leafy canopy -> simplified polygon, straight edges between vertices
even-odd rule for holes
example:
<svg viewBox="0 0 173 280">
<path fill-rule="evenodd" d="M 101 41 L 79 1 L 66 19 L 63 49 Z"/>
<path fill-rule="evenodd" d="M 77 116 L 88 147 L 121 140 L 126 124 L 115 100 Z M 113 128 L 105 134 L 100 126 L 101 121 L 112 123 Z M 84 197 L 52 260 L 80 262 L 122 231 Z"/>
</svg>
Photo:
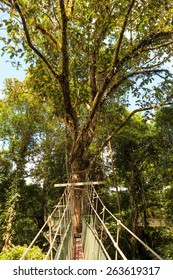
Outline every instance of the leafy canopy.
<svg viewBox="0 0 173 280">
<path fill-rule="evenodd" d="M 104 1 L 91 0 L 86 1 L 64 0 L 55 1 L 47 0 L 36 2 L 32 0 L 1 0 L 1 9 L 4 13 L 8 13 L 10 17 L 3 20 L 7 30 L 9 37 L 3 39 L 5 43 L 4 51 L 8 51 L 12 57 L 25 55 L 25 60 L 31 64 L 28 70 L 31 86 L 44 98 L 50 98 L 53 102 L 56 114 L 67 127 L 72 140 L 71 151 L 71 163 L 80 154 L 85 158 L 94 137 L 97 124 L 100 113 L 108 103 L 110 99 L 121 105 L 128 101 L 128 95 L 131 91 L 140 101 L 142 93 L 145 103 L 141 110 L 151 109 L 160 101 L 163 105 L 171 103 L 173 99 L 161 98 L 162 92 L 158 96 L 158 91 L 151 92 L 146 85 L 151 86 L 156 77 L 163 80 L 168 79 L 171 75 L 168 69 L 168 63 L 172 56 L 173 30 L 172 1 L 159 0 L 156 4 L 155 0 L 144 0 L 118 1 L 114 0 Z M 120 129 L 127 123 L 125 121 L 119 124 Z M 110 138 L 114 136 L 119 130 L 115 129 Z"/>
</svg>

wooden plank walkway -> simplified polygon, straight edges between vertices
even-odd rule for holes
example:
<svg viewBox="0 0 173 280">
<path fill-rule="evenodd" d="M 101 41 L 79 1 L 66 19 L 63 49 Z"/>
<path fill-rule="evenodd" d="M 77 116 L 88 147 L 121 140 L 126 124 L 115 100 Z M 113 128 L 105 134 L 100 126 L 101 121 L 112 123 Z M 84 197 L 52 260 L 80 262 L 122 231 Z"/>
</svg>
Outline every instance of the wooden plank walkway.
<svg viewBox="0 0 173 280">
<path fill-rule="evenodd" d="M 82 244 L 81 239 L 80 237 L 76 237 L 74 241 L 75 242 L 74 247 L 74 260 L 84 260 L 84 257 L 82 248 Z"/>
</svg>

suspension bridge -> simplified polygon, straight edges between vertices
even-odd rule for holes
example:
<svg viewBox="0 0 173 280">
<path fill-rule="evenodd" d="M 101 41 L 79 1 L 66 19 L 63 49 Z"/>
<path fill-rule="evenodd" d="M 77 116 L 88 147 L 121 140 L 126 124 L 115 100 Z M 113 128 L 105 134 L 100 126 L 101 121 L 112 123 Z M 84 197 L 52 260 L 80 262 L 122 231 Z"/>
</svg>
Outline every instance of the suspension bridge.
<svg viewBox="0 0 173 280">
<path fill-rule="evenodd" d="M 129 238 L 131 244 L 139 243 L 139 247 L 149 255 L 150 255 L 151 259 L 162 259 L 159 255 L 142 240 L 137 236 L 108 210 L 102 201 L 96 189 L 96 186 L 104 184 L 103 182 L 87 182 L 83 183 L 76 183 L 56 184 L 55 187 L 65 187 L 64 191 L 57 205 L 56 205 L 44 224 L 26 250 L 20 260 L 24 260 L 28 252 L 37 241 L 40 235 L 43 235 L 49 244 L 45 260 L 122 260 L 128 260 L 124 247 L 129 250 L 130 246 L 126 240 Z M 75 194 L 74 189 L 76 189 L 79 195 L 76 201 L 80 198 L 80 192 L 82 197 L 81 212 L 81 232 L 75 233 L 73 225 L 72 201 Z M 122 239 L 124 235 L 126 238 Z"/>
</svg>

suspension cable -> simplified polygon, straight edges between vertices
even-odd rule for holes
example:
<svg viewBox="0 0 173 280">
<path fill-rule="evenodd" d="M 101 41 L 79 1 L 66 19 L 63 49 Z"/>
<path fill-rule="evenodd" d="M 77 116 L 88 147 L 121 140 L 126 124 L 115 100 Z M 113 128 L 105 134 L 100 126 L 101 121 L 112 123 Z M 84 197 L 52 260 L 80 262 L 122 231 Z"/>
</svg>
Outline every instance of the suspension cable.
<svg viewBox="0 0 173 280">
<path fill-rule="evenodd" d="M 107 228 L 105 224 L 100 217 L 94 207 L 93 204 L 92 204 L 90 199 L 89 198 L 90 205 L 97 218 L 98 218 L 100 222 L 104 228 L 104 229 L 112 242 L 112 243 L 115 248 L 119 253 L 124 260 L 128 260 L 127 259 L 126 257 L 117 244 L 117 242 L 115 242 L 112 236 Z"/>
<path fill-rule="evenodd" d="M 69 208 L 68 209 L 69 205 L 70 204 L 67 204 L 65 210 L 64 208 L 63 214 L 59 222 L 59 224 L 56 230 L 56 232 L 53 239 L 51 244 L 50 245 L 49 249 L 46 255 L 45 260 L 47 260 L 50 254 L 53 247 L 58 234 L 60 229 L 61 229 L 61 225 Z M 67 226 L 68 228 L 68 225 Z"/>
<path fill-rule="evenodd" d="M 109 211 L 100 198 L 94 187 L 92 187 L 93 189 L 93 196 L 95 192 L 96 197 L 97 197 L 101 204 L 110 216 L 120 225 L 127 231 L 137 240 L 149 251 L 154 255 L 157 259 L 162 260 L 161 256 L 160 256 L 153 250 L 144 242 L 130 230 L 118 219 Z"/>
<path fill-rule="evenodd" d="M 43 231 L 45 227 L 49 222 L 52 217 L 56 211 L 60 206 L 62 202 L 64 197 L 68 195 L 67 193 L 67 189 L 66 188 L 58 203 L 55 207 L 51 214 L 48 217 L 46 221 L 42 227 L 32 241 L 26 250 L 23 254 L 21 258 L 19 259 L 22 260 L 23 260 L 32 246 L 33 246 L 37 239 Z"/>
</svg>

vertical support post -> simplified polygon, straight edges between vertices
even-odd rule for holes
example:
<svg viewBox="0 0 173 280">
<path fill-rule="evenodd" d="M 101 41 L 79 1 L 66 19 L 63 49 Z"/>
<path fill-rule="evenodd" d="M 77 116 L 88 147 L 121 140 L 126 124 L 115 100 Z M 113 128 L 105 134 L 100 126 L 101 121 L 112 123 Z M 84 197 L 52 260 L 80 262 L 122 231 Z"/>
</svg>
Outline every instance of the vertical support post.
<svg viewBox="0 0 173 280">
<path fill-rule="evenodd" d="M 105 216 L 105 207 L 103 207 L 102 214 L 102 221 L 104 224 Z M 102 224 L 101 227 L 101 231 L 100 238 L 102 244 L 103 236 L 103 231 L 104 229 Z M 99 245 L 98 254 L 98 260 L 100 260 L 100 252 L 101 248 Z"/>
<path fill-rule="evenodd" d="M 89 191 L 88 196 L 90 200 L 92 203 L 93 205 L 94 201 L 94 195 L 92 186 L 90 184 L 89 189 Z M 93 214 L 93 210 L 90 204 L 90 225 L 92 222 L 92 227 L 94 223 Z"/>
<path fill-rule="evenodd" d="M 103 207 L 103 211 L 102 220 L 104 224 L 105 214 L 105 207 Z M 102 225 L 101 235 L 101 239 L 100 237 L 102 243 L 103 233 L 103 227 Z"/>
<path fill-rule="evenodd" d="M 96 200 L 95 209 L 97 213 L 98 205 L 98 196 L 96 196 Z M 93 226 L 95 230 L 96 220 L 96 215 L 94 215 L 94 225 Z"/>
<path fill-rule="evenodd" d="M 120 224 L 118 220 L 117 223 L 117 234 L 116 241 L 118 247 L 119 240 L 120 226 Z M 116 249 L 115 256 L 115 260 L 117 260 L 118 256 L 118 252 Z"/>
<path fill-rule="evenodd" d="M 51 220 L 50 218 L 48 223 L 49 229 L 49 241 L 51 247 L 52 241 L 52 235 L 51 224 Z M 50 257 L 52 261 L 53 259 L 53 253 L 51 248 Z"/>
<path fill-rule="evenodd" d="M 59 218 L 58 216 L 59 221 L 60 221 L 62 215 L 61 211 L 62 207 L 60 206 L 58 210 L 58 214 Z M 59 240 L 61 243 L 61 224 L 60 225 L 59 232 L 59 236 L 60 240 Z M 60 222 L 60 224 L 61 223 L 63 222 Z"/>
<path fill-rule="evenodd" d="M 64 212 L 65 202 L 65 197 L 63 195 L 62 204 L 63 208 L 62 206 L 63 210 Z"/>
</svg>

